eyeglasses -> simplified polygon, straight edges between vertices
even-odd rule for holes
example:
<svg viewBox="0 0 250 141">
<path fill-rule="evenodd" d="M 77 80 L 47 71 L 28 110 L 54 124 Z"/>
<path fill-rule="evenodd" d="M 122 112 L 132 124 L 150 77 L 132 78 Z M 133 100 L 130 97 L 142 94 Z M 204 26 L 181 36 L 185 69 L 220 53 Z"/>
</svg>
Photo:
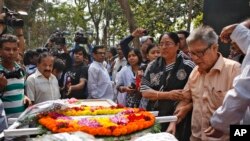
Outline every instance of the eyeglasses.
<svg viewBox="0 0 250 141">
<path fill-rule="evenodd" d="M 105 54 L 107 53 L 105 52 L 96 52 L 96 54 L 106 55 Z"/>
<path fill-rule="evenodd" d="M 204 49 L 196 52 L 191 52 L 190 50 L 189 55 L 192 56 L 196 56 L 200 58 L 204 56 L 206 52 L 212 45 L 213 44 L 209 45 Z"/>
<path fill-rule="evenodd" d="M 172 46 L 176 44 L 173 42 L 161 42 L 159 45 L 159 47 L 174 47 Z"/>
</svg>

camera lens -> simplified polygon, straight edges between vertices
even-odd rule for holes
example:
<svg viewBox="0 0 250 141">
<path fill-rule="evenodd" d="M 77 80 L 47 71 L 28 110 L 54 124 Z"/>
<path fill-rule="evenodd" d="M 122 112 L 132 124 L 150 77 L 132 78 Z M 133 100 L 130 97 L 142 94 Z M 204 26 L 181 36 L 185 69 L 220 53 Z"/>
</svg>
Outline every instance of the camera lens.
<svg viewBox="0 0 250 141">
<path fill-rule="evenodd" d="M 149 34 L 148 30 L 145 30 L 143 31 L 144 35 L 148 35 Z"/>
</svg>

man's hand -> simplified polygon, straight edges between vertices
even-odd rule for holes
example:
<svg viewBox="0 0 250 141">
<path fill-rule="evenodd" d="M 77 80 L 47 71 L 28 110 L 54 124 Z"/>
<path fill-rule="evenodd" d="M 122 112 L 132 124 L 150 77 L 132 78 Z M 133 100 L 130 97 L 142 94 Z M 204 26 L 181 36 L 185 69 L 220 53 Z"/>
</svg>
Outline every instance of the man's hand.
<svg viewBox="0 0 250 141">
<path fill-rule="evenodd" d="M 231 41 L 230 36 L 238 24 L 234 24 L 227 26 L 222 29 L 220 36 L 221 41 L 225 43 L 230 43 Z"/>
<path fill-rule="evenodd" d="M 7 84 L 7 80 L 3 74 L 0 74 L 0 90 L 4 89 L 5 88 Z"/>
<path fill-rule="evenodd" d="M 146 30 L 142 28 L 137 28 L 137 29 L 133 31 L 131 35 L 134 37 L 139 37 L 144 36 L 144 32 Z"/>
<path fill-rule="evenodd" d="M 248 19 L 243 22 L 242 21 L 242 25 L 243 25 L 250 29 L 250 18 Z"/>
<path fill-rule="evenodd" d="M 166 131 L 167 132 L 171 134 L 175 135 L 176 131 L 176 124 L 178 123 L 174 122 L 170 122 L 170 123 Z"/>
<path fill-rule="evenodd" d="M 0 21 L 1 19 L 0 26 L 0 34 L 2 34 L 4 30 L 6 27 L 6 26 L 3 22 L 6 15 L 5 13 L 1 13 L 0 16 Z"/>
<path fill-rule="evenodd" d="M 185 118 L 185 117 L 187 114 L 192 108 L 192 103 L 189 103 L 189 104 L 181 106 L 182 107 L 177 107 L 174 113 L 174 115 L 178 117 L 177 123 L 180 123 L 183 118 Z"/>
<path fill-rule="evenodd" d="M 33 105 L 32 104 L 31 100 L 26 96 L 24 98 L 24 102 L 23 100 L 24 104 L 27 104 L 29 106 Z"/>
<path fill-rule="evenodd" d="M 215 129 L 211 126 L 207 128 L 204 132 L 206 135 L 206 136 L 210 137 L 219 138 L 223 135 L 223 132 L 220 131 Z"/>
</svg>

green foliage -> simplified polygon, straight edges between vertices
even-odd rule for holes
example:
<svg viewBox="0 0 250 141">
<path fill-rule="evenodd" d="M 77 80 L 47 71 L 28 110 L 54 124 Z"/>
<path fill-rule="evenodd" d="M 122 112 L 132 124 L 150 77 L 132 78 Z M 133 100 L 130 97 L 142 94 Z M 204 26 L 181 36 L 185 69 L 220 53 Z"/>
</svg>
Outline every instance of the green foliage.
<svg viewBox="0 0 250 141">
<path fill-rule="evenodd" d="M 203 13 L 201 13 L 197 15 L 193 20 L 193 24 L 194 28 L 196 28 L 202 24 L 203 18 Z"/>
<path fill-rule="evenodd" d="M 77 30 L 77 27 L 81 27 L 84 31 L 93 30 L 95 33 L 91 39 L 95 42 L 93 43 L 102 44 L 106 42 L 111 45 L 117 42 L 129 34 L 127 19 L 125 17 L 117 0 L 75 0 L 70 2 L 59 3 L 61 2 L 55 3 L 47 2 L 43 0 L 38 0 L 32 4 L 29 15 L 25 20 L 27 24 L 26 25 L 25 30 L 30 33 L 30 37 L 27 42 L 30 47 L 36 47 L 44 45 L 52 32 L 58 27 L 62 30 L 68 30 L 72 35 L 67 36 L 67 40 L 72 41 L 73 37 L 73 33 Z M 129 3 L 138 27 L 147 28 L 152 36 L 157 36 L 161 33 L 183 29 L 187 29 L 190 21 L 188 16 L 191 14 L 191 21 L 194 27 L 198 26 L 202 21 L 202 14 L 203 0 L 134 0 L 130 0 Z M 190 1 L 192 2 L 191 13 L 190 14 L 189 8 Z"/>
</svg>

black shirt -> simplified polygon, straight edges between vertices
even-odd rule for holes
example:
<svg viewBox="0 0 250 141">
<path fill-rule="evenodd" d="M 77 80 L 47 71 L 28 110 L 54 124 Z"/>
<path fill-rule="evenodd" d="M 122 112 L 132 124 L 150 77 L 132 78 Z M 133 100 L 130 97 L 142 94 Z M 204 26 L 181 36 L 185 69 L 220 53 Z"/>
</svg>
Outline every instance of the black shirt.
<svg viewBox="0 0 250 141">
<path fill-rule="evenodd" d="M 71 83 L 71 85 L 74 85 L 79 84 L 81 78 L 85 79 L 87 83 L 88 75 L 88 66 L 83 65 L 85 64 L 79 64 L 81 65 L 73 66 L 66 71 L 64 78 L 64 84 L 65 84 L 68 77 L 70 77 Z M 87 84 L 86 82 L 83 88 L 83 89 L 75 91 L 70 91 L 72 92 L 68 95 L 65 95 L 65 98 L 71 98 L 73 97 L 79 99 L 86 99 L 88 96 L 87 88 Z"/>
</svg>

